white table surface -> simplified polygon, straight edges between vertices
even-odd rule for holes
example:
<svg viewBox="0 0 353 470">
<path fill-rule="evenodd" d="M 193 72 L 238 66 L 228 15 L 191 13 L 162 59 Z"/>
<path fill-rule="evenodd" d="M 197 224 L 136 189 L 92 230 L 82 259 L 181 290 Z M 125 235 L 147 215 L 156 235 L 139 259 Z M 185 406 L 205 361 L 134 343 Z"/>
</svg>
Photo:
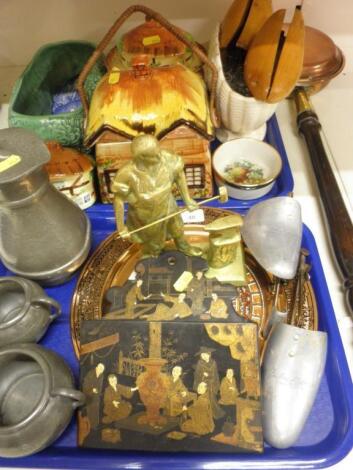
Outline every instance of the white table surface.
<svg viewBox="0 0 353 470">
<path fill-rule="evenodd" d="M 341 278 L 335 266 L 329 243 L 319 200 L 319 195 L 305 145 L 303 139 L 298 136 L 295 120 L 296 116 L 293 102 L 286 100 L 278 106 L 277 116 L 294 179 L 294 197 L 301 203 L 303 220 L 309 227 L 314 235 L 323 267 L 351 373 L 353 369 L 353 320 L 348 316 L 343 296 Z M 312 98 L 313 103 L 318 114 L 327 140 L 327 144 L 333 155 L 332 165 L 350 211 L 353 207 L 353 117 L 353 59 L 353 46 L 345 49 L 347 64 L 344 73 L 331 82 L 328 87 Z M 347 457 L 331 468 L 337 470 L 353 469 L 353 450 Z M 7 113 L 8 105 L 0 105 L 0 127 L 7 127 Z"/>
<path fill-rule="evenodd" d="M 296 125 L 296 116 L 294 103 L 287 100 L 279 106 L 277 114 L 279 125 L 284 142 L 294 179 L 294 197 L 301 203 L 303 220 L 313 232 L 323 267 L 348 363 L 352 377 L 353 375 L 353 322 L 347 311 L 342 288 L 342 279 L 336 266 L 324 220 L 319 193 L 304 140 L 298 136 Z M 322 125 L 322 136 L 339 186 L 352 220 L 353 206 L 353 119 L 352 115 L 353 103 L 353 46 L 345 44 L 344 51 L 346 58 L 346 66 L 342 74 L 334 79 L 329 85 L 318 94 L 312 97 L 312 102 Z M 331 468 L 337 470 L 353 469 L 353 449 L 349 454 L 340 462 Z"/>
</svg>

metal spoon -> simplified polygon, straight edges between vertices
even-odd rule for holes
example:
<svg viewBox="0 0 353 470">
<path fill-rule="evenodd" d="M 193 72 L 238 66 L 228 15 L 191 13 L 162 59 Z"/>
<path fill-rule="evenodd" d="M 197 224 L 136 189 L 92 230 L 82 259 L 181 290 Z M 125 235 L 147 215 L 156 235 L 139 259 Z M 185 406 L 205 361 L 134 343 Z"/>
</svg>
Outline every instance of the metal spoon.
<svg viewBox="0 0 353 470">
<path fill-rule="evenodd" d="M 272 309 L 267 321 L 264 327 L 262 335 L 264 339 L 266 339 L 274 326 L 278 323 L 286 323 L 288 315 L 288 310 L 281 310 L 279 305 L 280 293 L 282 286 L 283 281 L 276 276 L 274 286 L 274 297 Z"/>
<path fill-rule="evenodd" d="M 301 312 L 304 300 L 304 284 L 311 266 L 306 263 L 306 258 L 309 254 L 309 251 L 303 248 L 300 251 L 300 258 L 294 291 L 294 295 L 292 304 L 291 313 L 289 320 L 289 324 L 296 326 L 300 326 Z"/>
</svg>

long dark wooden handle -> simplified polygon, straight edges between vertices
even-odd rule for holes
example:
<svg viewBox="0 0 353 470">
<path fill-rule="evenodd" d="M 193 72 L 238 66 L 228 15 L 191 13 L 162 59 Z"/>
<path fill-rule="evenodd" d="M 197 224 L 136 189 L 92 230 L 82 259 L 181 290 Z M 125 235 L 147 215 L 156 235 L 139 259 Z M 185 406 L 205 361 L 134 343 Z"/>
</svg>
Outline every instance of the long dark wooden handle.
<svg viewBox="0 0 353 470">
<path fill-rule="evenodd" d="M 304 89 L 299 88 L 295 93 L 295 98 L 298 112 L 297 121 L 299 131 L 304 137 L 306 141 L 313 168 L 327 220 L 327 224 L 335 256 L 344 279 L 344 288 L 346 291 L 346 300 L 352 316 L 353 314 L 353 225 L 343 199 L 324 147 L 320 134 L 321 125 L 317 115 L 312 109 L 308 98 Z"/>
</svg>

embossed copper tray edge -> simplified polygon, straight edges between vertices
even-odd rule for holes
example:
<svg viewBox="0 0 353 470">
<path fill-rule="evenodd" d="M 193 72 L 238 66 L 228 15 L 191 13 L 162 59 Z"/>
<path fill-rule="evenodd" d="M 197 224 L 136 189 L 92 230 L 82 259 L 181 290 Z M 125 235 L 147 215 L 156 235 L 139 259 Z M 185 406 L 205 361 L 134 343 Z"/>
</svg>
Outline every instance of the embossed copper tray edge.
<svg viewBox="0 0 353 470">
<path fill-rule="evenodd" d="M 79 358 L 80 345 L 79 338 L 79 332 L 80 322 L 84 319 L 98 319 L 102 318 L 101 309 L 104 293 L 112 284 L 113 279 L 117 279 L 119 273 L 123 270 L 127 271 L 126 263 L 131 264 L 133 267 L 138 259 L 141 251 L 139 246 L 123 240 L 117 237 L 117 233 L 115 231 L 100 243 L 83 268 L 79 277 L 72 300 L 70 320 L 71 336 L 75 353 Z M 267 319 L 268 315 L 272 308 L 272 297 L 270 292 L 272 280 L 272 276 L 259 266 L 246 248 L 246 258 L 249 262 L 248 268 L 252 271 L 257 264 L 257 274 L 254 279 L 262 278 L 261 289 L 261 293 L 264 303 L 264 313 L 259 322 L 255 321 L 259 329 L 259 338 L 260 348 L 261 350 L 264 342 L 262 335 L 262 331 Z M 99 293 L 96 297 L 95 303 L 91 310 L 93 309 L 93 314 L 88 317 L 80 317 L 80 303 L 82 302 L 81 310 L 85 308 L 90 302 L 91 298 L 89 294 L 84 295 L 81 291 L 82 284 L 89 276 L 93 276 L 97 284 L 100 285 Z M 305 297 L 309 303 L 308 309 L 312 316 L 311 321 L 310 329 L 317 329 L 318 325 L 318 317 L 315 296 L 310 280 L 305 286 Z M 185 226 L 185 231 L 187 238 L 191 241 L 196 240 L 201 236 L 204 240 L 207 236 L 203 224 L 189 224 Z M 210 222 L 221 215 L 227 215 L 232 213 L 232 211 L 210 207 L 203 207 L 205 216 L 205 224 Z M 118 254 L 104 270 L 101 266 L 98 270 L 95 267 L 103 253 L 109 248 L 113 251 L 112 256 L 116 250 Z M 173 245 L 170 241 L 166 249 L 172 249 Z M 290 284 L 288 284 L 287 289 L 291 289 Z M 290 309 L 290 304 L 287 300 L 287 305 Z M 94 284 L 89 284 L 92 289 Z M 263 284 L 267 281 L 267 286 Z"/>
</svg>

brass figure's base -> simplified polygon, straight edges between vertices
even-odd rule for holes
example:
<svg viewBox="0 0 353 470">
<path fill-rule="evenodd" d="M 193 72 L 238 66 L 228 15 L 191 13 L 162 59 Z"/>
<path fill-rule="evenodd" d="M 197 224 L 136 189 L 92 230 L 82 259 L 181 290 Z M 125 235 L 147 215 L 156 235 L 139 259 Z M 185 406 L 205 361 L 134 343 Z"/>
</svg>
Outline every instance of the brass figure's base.
<svg viewBox="0 0 353 470">
<path fill-rule="evenodd" d="M 209 279 L 214 278 L 221 282 L 234 284 L 232 285 L 237 286 L 245 286 L 247 283 L 245 266 L 244 253 L 241 243 L 236 248 L 236 256 L 234 261 L 230 264 L 221 268 L 209 267 L 204 276 Z"/>
</svg>

